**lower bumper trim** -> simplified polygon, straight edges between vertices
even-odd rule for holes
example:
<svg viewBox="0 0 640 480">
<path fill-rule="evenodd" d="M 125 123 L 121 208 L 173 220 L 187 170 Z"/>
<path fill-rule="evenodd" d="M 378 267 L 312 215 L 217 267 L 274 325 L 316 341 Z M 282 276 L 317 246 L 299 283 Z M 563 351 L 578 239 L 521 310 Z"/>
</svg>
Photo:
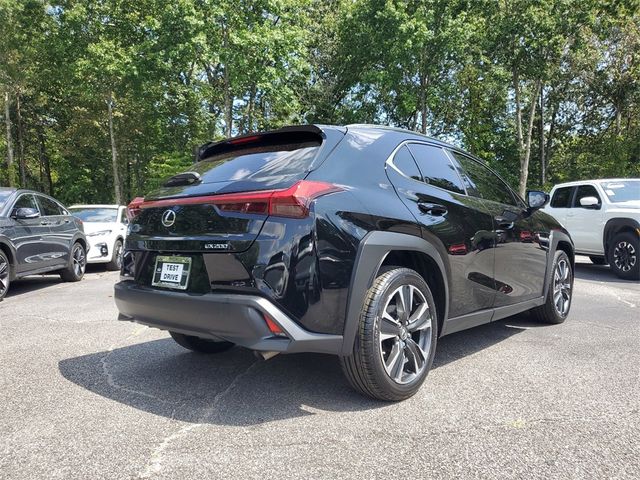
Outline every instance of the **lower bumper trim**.
<svg viewBox="0 0 640 480">
<path fill-rule="evenodd" d="M 320 334 L 306 331 L 269 300 L 259 296 L 235 294 L 217 294 L 213 293 L 201 295 L 153 289 L 139 285 L 132 281 L 121 281 L 115 285 L 115 300 L 120 314 L 118 320 L 131 321 L 153 327 L 201 337 L 228 341 L 253 350 L 287 353 L 309 352 L 337 354 L 341 352 L 343 339 L 341 335 Z M 264 319 L 264 313 L 274 320 L 286 334 L 286 338 L 274 336 L 269 330 Z"/>
</svg>

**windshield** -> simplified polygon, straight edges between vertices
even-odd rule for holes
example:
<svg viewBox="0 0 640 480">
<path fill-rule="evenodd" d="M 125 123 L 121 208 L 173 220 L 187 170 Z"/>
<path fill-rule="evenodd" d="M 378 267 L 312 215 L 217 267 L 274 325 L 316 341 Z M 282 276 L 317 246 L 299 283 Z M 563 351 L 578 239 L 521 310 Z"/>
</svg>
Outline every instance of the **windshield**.
<svg viewBox="0 0 640 480">
<path fill-rule="evenodd" d="M 8 190 L 10 191 L 0 191 L 0 211 L 4 205 L 6 201 L 13 192 L 14 191 Z"/>
<path fill-rule="evenodd" d="M 602 182 L 601 185 L 609 200 L 610 201 L 615 203 L 631 201 L 640 201 L 640 180 L 622 180 L 618 181 Z"/>
<path fill-rule="evenodd" d="M 118 210 L 117 208 L 70 208 L 69 211 L 75 216 L 86 222 L 116 222 Z"/>
</svg>

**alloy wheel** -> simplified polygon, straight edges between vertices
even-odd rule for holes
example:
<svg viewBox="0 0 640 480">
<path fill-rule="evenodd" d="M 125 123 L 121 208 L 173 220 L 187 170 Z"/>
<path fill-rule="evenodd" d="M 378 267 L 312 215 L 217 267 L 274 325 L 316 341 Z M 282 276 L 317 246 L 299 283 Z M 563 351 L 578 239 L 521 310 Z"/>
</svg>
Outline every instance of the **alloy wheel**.
<svg viewBox="0 0 640 480">
<path fill-rule="evenodd" d="M 613 258 L 615 267 L 623 272 L 627 272 L 636 266 L 637 258 L 636 250 L 630 242 L 625 241 L 621 241 L 614 247 Z"/>
<path fill-rule="evenodd" d="M 73 250 L 72 256 L 73 264 L 73 269 L 76 276 L 79 277 L 83 275 L 85 271 L 86 265 L 86 258 L 84 250 L 80 244 L 76 244 Z"/>
<path fill-rule="evenodd" d="M 553 299 L 556 310 L 563 318 L 567 315 L 569 311 L 571 300 L 571 292 L 572 286 L 571 269 L 566 259 L 563 258 L 558 261 L 554 274 L 554 295 Z"/>
<path fill-rule="evenodd" d="M 123 248 L 123 247 L 122 243 L 118 243 L 117 242 L 115 254 L 116 264 L 119 270 L 122 266 Z"/>
<path fill-rule="evenodd" d="M 8 262 L 2 257 L 0 257 L 0 298 L 4 295 L 8 287 L 8 282 L 10 270 Z"/>
<path fill-rule="evenodd" d="M 389 377 L 399 384 L 405 384 L 410 382 L 422 373 L 426 367 L 430 352 L 432 329 L 432 316 L 425 296 L 418 288 L 412 285 L 404 285 L 396 289 L 387 299 L 380 320 L 380 332 L 379 339 L 380 353 L 385 370 Z"/>
</svg>

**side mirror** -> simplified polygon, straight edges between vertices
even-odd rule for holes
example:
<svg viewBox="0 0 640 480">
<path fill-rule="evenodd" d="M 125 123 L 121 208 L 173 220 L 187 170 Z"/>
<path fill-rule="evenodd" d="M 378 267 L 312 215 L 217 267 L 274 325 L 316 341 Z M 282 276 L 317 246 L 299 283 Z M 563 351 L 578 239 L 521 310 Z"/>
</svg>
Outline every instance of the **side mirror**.
<svg viewBox="0 0 640 480">
<path fill-rule="evenodd" d="M 544 192 L 540 191 L 536 191 L 530 190 L 532 191 L 527 191 L 527 204 L 530 209 L 539 209 L 543 207 L 547 203 L 549 199 L 549 195 Z"/>
<path fill-rule="evenodd" d="M 598 209 L 600 205 L 598 198 L 597 198 L 593 196 L 589 196 L 581 198 L 579 202 L 581 207 L 588 209 Z"/>
<path fill-rule="evenodd" d="M 12 216 L 17 219 L 23 220 L 24 219 L 34 219 L 40 217 L 40 213 L 37 209 L 25 207 L 15 209 Z"/>
</svg>

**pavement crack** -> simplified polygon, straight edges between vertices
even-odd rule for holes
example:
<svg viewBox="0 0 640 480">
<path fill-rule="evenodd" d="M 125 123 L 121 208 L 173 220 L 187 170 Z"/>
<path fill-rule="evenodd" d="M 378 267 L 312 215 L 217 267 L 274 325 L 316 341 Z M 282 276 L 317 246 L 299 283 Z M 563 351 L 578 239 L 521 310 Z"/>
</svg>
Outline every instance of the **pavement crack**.
<svg viewBox="0 0 640 480">
<path fill-rule="evenodd" d="M 186 425 L 173 433 L 165 437 L 154 450 L 151 455 L 150 459 L 144 470 L 138 474 L 138 478 L 149 478 L 162 470 L 165 457 L 165 453 L 171 444 L 175 441 L 186 436 L 191 432 L 207 424 L 207 423 L 216 411 L 219 404 L 226 396 L 236 388 L 240 381 L 249 375 L 254 367 L 261 362 L 254 362 L 247 368 L 236 376 L 224 390 L 220 392 L 214 397 L 211 405 L 204 413 L 196 423 Z"/>
</svg>

